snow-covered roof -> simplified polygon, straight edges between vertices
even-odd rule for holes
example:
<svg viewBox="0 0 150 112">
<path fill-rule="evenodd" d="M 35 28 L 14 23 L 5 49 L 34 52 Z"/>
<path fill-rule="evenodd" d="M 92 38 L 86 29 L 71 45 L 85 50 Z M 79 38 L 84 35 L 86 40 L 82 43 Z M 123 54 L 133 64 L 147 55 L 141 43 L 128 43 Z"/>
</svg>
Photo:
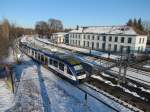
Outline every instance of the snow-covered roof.
<svg viewBox="0 0 150 112">
<path fill-rule="evenodd" d="M 77 29 L 79 30 L 76 29 L 69 32 L 72 33 L 92 33 L 107 34 L 115 34 L 130 35 L 137 35 L 137 34 L 132 27 L 124 26 L 90 26 L 88 27 L 81 27 Z"/>
<path fill-rule="evenodd" d="M 64 32 L 58 32 L 56 33 L 52 33 L 55 35 L 65 35 L 69 33 Z"/>
</svg>

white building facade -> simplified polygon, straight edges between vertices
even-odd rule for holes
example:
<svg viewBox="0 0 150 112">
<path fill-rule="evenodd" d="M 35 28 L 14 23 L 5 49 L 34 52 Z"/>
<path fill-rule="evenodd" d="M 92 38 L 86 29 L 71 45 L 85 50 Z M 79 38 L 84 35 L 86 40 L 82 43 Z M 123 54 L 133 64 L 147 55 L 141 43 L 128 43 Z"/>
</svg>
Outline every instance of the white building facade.
<svg viewBox="0 0 150 112">
<path fill-rule="evenodd" d="M 147 38 L 147 36 L 143 35 L 138 35 L 131 27 L 123 26 L 102 26 L 98 27 L 84 27 L 74 30 L 70 31 L 69 34 L 69 45 L 86 48 L 90 49 L 94 49 L 97 50 L 106 51 L 119 52 L 126 49 L 128 51 L 137 51 L 141 52 L 145 50 L 146 46 Z"/>
<path fill-rule="evenodd" d="M 64 43 L 65 37 L 66 34 L 68 34 L 63 32 L 59 32 L 57 33 L 53 33 L 50 38 L 50 41 L 54 43 L 59 44 Z"/>
</svg>

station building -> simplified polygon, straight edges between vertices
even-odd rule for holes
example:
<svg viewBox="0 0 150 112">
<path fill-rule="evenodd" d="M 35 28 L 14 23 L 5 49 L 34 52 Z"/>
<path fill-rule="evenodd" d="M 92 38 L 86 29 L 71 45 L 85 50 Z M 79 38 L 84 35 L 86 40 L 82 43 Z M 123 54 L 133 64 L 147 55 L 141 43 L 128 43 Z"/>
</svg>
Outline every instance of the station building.
<svg viewBox="0 0 150 112">
<path fill-rule="evenodd" d="M 86 48 L 91 49 L 104 51 L 119 52 L 123 50 L 126 50 L 130 52 L 132 51 L 136 51 L 140 52 L 145 51 L 147 39 L 147 36 L 145 35 L 140 35 L 136 33 L 132 27 L 124 26 L 91 26 L 89 27 L 80 27 L 76 29 L 69 32 L 69 45 Z"/>
</svg>

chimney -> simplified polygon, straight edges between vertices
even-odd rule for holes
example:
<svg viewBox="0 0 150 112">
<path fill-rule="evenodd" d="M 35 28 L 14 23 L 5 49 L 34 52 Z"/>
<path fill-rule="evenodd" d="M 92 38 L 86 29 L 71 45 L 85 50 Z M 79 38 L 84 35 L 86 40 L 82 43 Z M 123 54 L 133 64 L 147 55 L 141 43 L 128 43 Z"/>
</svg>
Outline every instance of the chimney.
<svg viewBox="0 0 150 112">
<path fill-rule="evenodd" d="M 76 29 L 77 30 L 79 30 L 79 26 L 77 24 Z"/>
</svg>

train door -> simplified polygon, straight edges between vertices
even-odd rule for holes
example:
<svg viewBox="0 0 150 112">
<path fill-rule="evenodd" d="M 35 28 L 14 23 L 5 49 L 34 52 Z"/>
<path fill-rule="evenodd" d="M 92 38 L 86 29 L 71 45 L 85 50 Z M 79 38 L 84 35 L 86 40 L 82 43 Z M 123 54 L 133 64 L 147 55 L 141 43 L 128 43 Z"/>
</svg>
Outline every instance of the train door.
<svg viewBox="0 0 150 112">
<path fill-rule="evenodd" d="M 32 49 L 32 56 L 34 59 L 34 51 Z"/>
<path fill-rule="evenodd" d="M 44 63 L 47 67 L 48 65 L 48 58 L 49 57 L 45 56 Z"/>
<path fill-rule="evenodd" d="M 38 58 L 36 50 L 35 53 L 35 59 L 38 59 L 37 56 Z"/>
<path fill-rule="evenodd" d="M 41 54 L 41 60 L 40 60 L 43 65 L 44 63 L 44 56 L 45 55 Z"/>
<path fill-rule="evenodd" d="M 41 58 L 40 60 L 40 53 L 38 53 L 38 60 L 40 63 Z"/>
<path fill-rule="evenodd" d="M 65 64 L 64 69 L 64 74 L 67 75 L 67 66 Z"/>
</svg>

